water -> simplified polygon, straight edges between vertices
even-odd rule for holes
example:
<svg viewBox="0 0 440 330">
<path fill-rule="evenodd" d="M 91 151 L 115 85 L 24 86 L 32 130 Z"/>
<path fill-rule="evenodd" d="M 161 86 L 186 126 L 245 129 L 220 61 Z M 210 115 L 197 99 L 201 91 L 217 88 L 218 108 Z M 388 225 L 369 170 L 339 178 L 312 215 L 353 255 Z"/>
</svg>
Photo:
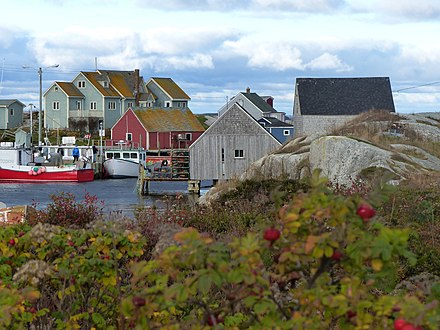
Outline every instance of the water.
<svg viewBox="0 0 440 330">
<path fill-rule="evenodd" d="M 38 207 L 43 207 L 52 202 L 50 196 L 53 194 L 58 194 L 62 192 L 73 194 L 78 202 L 82 201 L 86 193 L 97 197 L 98 201 L 104 201 L 104 213 L 119 212 L 128 216 L 132 216 L 134 210 L 140 207 L 156 205 L 157 207 L 162 208 L 164 204 L 164 195 L 188 194 L 188 187 L 186 181 L 167 182 L 166 181 L 152 182 L 150 188 L 151 194 L 147 196 L 142 196 L 138 194 L 136 190 L 137 178 L 129 178 L 125 179 L 119 179 L 97 180 L 91 182 L 77 183 L 0 183 L 0 201 L 8 206 L 19 205 L 30 205 L 34 202 L 38 203 Z"/>
</svg>

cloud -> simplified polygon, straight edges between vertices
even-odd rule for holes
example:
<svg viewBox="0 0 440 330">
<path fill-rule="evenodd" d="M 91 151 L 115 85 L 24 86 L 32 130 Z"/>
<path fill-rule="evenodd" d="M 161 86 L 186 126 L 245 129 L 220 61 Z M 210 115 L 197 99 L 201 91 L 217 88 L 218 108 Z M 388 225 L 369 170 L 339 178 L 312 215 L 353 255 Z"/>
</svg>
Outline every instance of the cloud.
<svg viewBox="0 0 440 330">
<path fill-rule="evenodd" d="M 140 6 L 145 6 L 158 9 L 194 11 L 235 11 L 240 10 L 253 11 L 257 12 L 261 10 L 272 10 L 279 11 L 288 10 L 300 12 L 326 12 L 335 10 L 345 5 L 345 0 L 221 0 L 223 1 L 215 0 L 150 0 L 146 2 L 139 0 L 138 2 Z"/>
<path fill-rule="evenodd" d="M 343 63 L 338 57 L 337 55 L 333 55 L 328 53 L 325 53 L 314 59 L 305 65 L 305 69 L 318 70 L 334 70 L 337 72 L 345 72 L 352 71 L 353 67 Z"/>
<path fill-rule="evenodd" d="M 434 19 L 440 17 L 440 2 L 437 0 L 421 0 L 417 1 L 411 0 L 400 0 L 397 2 L 394 0 L 381 0 L 376 2 L 376 8 L 389 14 L 396 16 L 400 16 L 408 18 L 419 19 Z"/>
<path fill-rule="evenodd" d="M 374 14 L 376 19 L 381 16 L 386 18 L 388 22 L 394 18 L 398 18 L 409 19 L 417 21 L 422 20 L 432 20 L 440 17 L 440 2 L 437 0 L 421 0 L 417 1 L 411 0 L 399 0 L 398 2 L 395 0 L 376 0 L 367 2 L 363 0 L 348 0 L 350 3 L 350 8 L 353 12 L 362 13 L 369 13 Z"/>
</svg>

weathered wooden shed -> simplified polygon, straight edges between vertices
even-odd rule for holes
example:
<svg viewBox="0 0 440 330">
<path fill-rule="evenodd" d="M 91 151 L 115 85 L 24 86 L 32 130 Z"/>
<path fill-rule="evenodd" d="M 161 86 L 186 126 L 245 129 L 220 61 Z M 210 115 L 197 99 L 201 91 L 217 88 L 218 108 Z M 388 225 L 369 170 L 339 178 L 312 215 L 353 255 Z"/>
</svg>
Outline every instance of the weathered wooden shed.
<svg viewBox="0 0 440 330">
<path fill-rule="evenodd" d="M 189 147 L 190 153 L 190 178 L 193 180 L 227 180 L 242 174 L 247 169 L 250 164 L 280 147 L 281 143 L 276 139 L 266 130 L 242 107 L 236 103 L 226 111 Z"/>
</svg>

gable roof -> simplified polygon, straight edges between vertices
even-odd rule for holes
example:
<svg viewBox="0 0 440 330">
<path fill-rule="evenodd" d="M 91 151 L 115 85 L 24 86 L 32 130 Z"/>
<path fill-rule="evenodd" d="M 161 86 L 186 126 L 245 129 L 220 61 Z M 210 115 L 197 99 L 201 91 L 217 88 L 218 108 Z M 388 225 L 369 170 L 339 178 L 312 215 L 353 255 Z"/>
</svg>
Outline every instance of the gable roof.
<svg viewBox="0 0 440 330">
<path fill-rule="evenodd" d="M 295 91 L 297 95 L 294 100 L 300 103 L 294 107 L 299 106 L 301 115 L 356 115 L 373 109 L 387 110 L 391 112 L 395 112 L 395 110 L 389 77 L 366 77 L 362 78 L 297 78 Z"/>
<path fill-rule="evenodd" d="M 83 72 L 82 70 L 81 74 L 99 91 L 103 96 L 116 97 L 117 97 L 121 96 L 115 88 L 110 84 L 108 88 L 104 88 L 104 87 L 100 82 L 100 80 L 101 82 L 103 77 L 98 73 L 100 72 Z"/>
<path fill-rule="evenodd" d="M 79 97 L 83 98 L 84 96 L 77 87 L 73 83 L 69 82 L 55 82 L 66 94 L 68 96 L 75 97 Z"/>
<path fill-rule="evenodd" d="M 242 92 L 241 94 L 245 97 L 258 108 L 264 113 L 270 113 L 277 112 L 276 110 L 261 97 L 256 93 L 246 92 Z"/>
<path fill-rule="evenodd" d="M 265 127 L 289 127 L 293 128 L 293 125 L 279 120 L 279 119 L 272 117 L 263 117 L 258 120 L 259 123 L 264 122 L 265 122 Z"/>
<path fill-rule="evenodd" d="M 126 71 L 104 70 L 97 71 L 104 76 L 108 76 L 110 80 L 111 85 L 123 96 L 127 98 L 133 98 L 135 94 L 135 91 L 140 89 L 140 87 L 135 85 L 136 83 L 140 84 L 142 79 L 140 76 L 138 81 L 136 81 L 136 71 Z"/>
<path fill-rule="evenodd" d="M 162 108 L 150 109 L 134 110 L 134 112 L 147 131 L 152 132 L 184 131 L 189 132 L 201 132 L 205 130 L 202 125 L 193 113 L 188 109 Z"/>
<path fill-rule="evenodd" d="M 147 87 L 149 83 L 152 79 L 171 99 L 178 100 L 190 100 L 190 98 L 174 81 L 170 78 L 166 78 L 152 77 L 148 83 L 147 82 Z"/>
<path fill-rule="evenodd" d="M 0 106 L 4 107 L 8 107 L 14 103 L 17 102 L 20 104 L 24 107 L 26 107 L 26 105 L 20 101 L 16 99 L 3 99 L 5 100 L 0 100 Z"/>
<path fill-rule="evenodd" d="M 189 148 L 191 148 L 196 145 L 202 140 L 205 135 L 235 135 L 256 134 L 269 136 L 276 144 L 281 145 L 281 143 L 269 132 L 251 115 L 240 105 L 237 103 L 235 103 L 230 107 L 211 125 L 207 129 Z M 246 123 L 247 131 L 242 131 L 242 126 L 239 132 L 236 126 L 229 124 L 239 119 L 242 123 L 245 118 L 247 119 Z"/>
</svg>

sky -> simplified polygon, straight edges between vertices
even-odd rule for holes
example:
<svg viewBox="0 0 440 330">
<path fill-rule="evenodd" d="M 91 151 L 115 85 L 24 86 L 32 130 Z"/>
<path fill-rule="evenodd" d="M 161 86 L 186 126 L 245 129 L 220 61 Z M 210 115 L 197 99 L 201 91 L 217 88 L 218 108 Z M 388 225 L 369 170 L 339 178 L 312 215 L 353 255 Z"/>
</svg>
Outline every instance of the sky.
<svg viewBox="0 0 440 330">
<path fill-rule="evenodd" d="M 440 105 L 440 0 L 179 0 L 0 0 L 2 16 L 0 23 L 0 99 L 17 99 L 26 104 L 39 102 L 39 82 L 38 67 L 42 68 L 43 92 L 55 81 L 72 81 L 80 71 L 93 71 L 97 68 L 111 70 L 139 70 L 145 81 L 152 77 L 170 77 L 192 98 L 188 106 L 195 113 L 215 113 L 231 98 L 248 87 L 261 96 L 273 96 L 276 110 L 292 115 L 295 82 L 296 78 L 367 77 L 389 77 L 397 113 L 439 112 Z"/>
</svg>

